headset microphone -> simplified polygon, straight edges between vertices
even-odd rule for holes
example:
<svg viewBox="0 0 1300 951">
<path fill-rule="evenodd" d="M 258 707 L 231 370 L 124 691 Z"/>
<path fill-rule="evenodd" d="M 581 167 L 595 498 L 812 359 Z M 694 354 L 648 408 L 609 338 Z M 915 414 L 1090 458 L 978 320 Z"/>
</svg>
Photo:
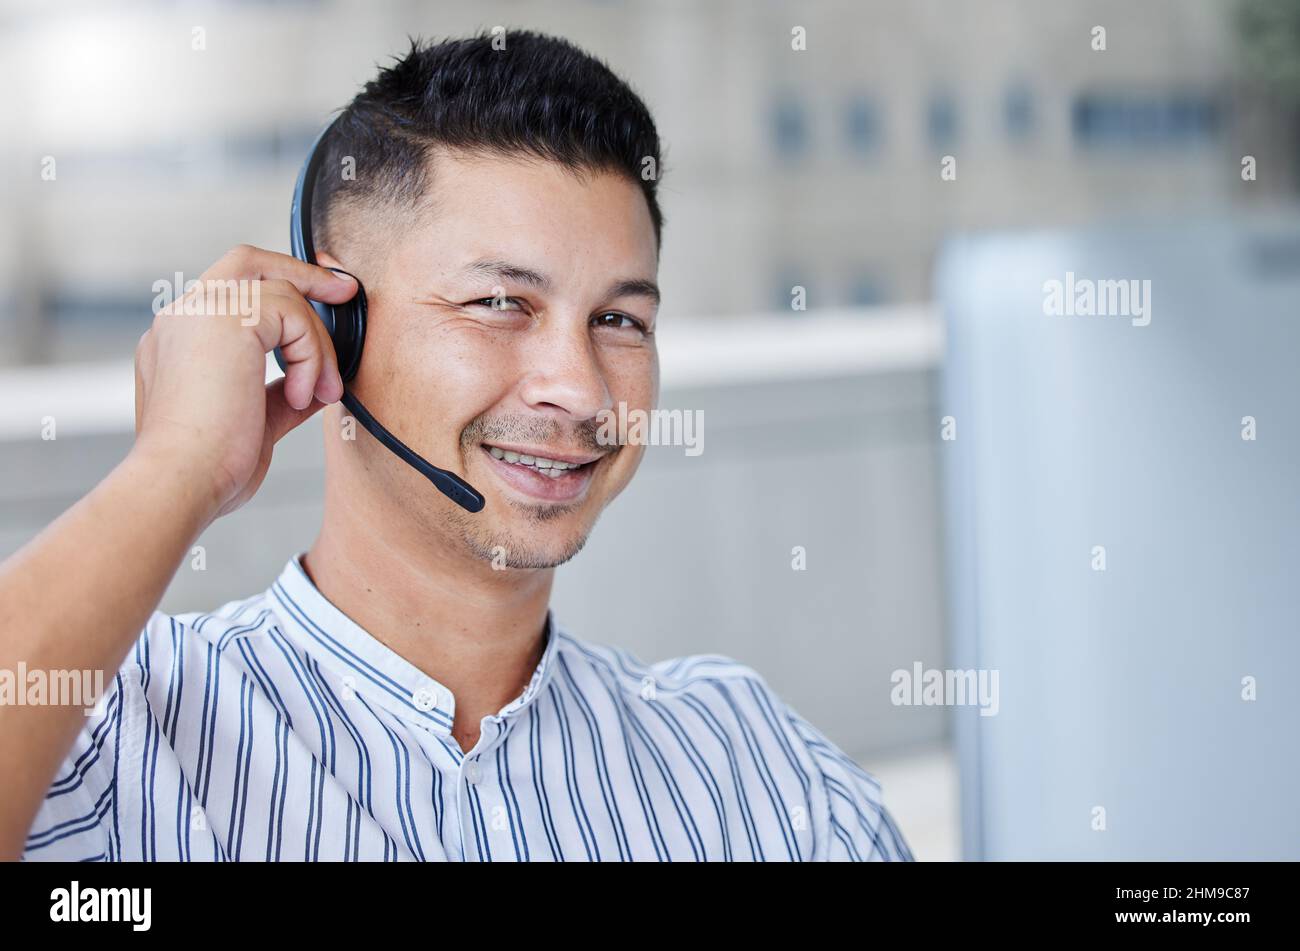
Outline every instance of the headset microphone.
<svg viewBox="0 0 1300 951">
<path fill-rule="evenodd" d="M 366 329 L 367 304 L 364 288 L 357 279 L 357 293 L 350 301 L 337 305 L 309 301 L 324 324 L 334 344 L 339 369 L 344 385 L 343 405 L 379 442 L 426 477 L 445 495 L 469 512 L 480 512 L 485 504 L 483 496 L 457 475 L 433 465 L 409 448 L 377 421 L 348 388 L 360 365 Z M 337 118 L 316 139 L 299 174 L 295 188 L 291 216 L 291 240 L 293 256 L 307 263 L 316 264 L 311 223 L 312 198 L 316 176 L 323 158 L 323 142 L 337 123 Z M 282 354 L 278 346 L 273 353 L 281 369 L 286 369 Z"/>
</svg>

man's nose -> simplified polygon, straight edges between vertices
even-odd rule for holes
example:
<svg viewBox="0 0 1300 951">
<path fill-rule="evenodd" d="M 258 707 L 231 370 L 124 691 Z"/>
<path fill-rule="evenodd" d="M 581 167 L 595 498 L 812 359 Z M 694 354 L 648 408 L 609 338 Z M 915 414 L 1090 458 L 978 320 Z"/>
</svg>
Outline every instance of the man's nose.
<svg viewBox="0 0 1300 951">
<path fill-rule="evenodd" d="M 565 319 L 546 322 L 541 330 L 533 336 L 523 356 L 527 375 L 521 393 L 523 399 L 532 408 L 553 414 L 562 414 L 576 421 L 593 419 L 600 411 L 612 408 L 613 402 L 598 355 L 584 321 Z"/>
</svg>

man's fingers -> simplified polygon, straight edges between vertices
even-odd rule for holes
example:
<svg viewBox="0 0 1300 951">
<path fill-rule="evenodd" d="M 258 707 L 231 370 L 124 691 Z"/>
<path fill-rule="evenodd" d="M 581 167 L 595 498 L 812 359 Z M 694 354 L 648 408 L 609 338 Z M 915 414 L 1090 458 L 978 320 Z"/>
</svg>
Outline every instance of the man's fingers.
<svg viewBox="0 0 1300 951">
<path fill-rule="evenodd" d="M 320 340 L 324 358 L 322 371 L 318 378 L 314 392 L 315 398 L 326 404 L 335 402 L 342 398 L 344 391 L 344 385 L 338 365 L 337 354 L 332 340 L 326 327 L 313 310 L 312 314 L 313 318 L 312 323 Z"/>
<path fill-rule="evenodd" d="M 283 378 L 270 383 L 266 389 L 266 432 L 270 437 L 272 444 L 277 443 L 282 437 L 322 409 L 324 404 L 317 400 L 313 400 L 304 408 L 296 408 L 289 403 L 284 392 L 287 378 Z"/>
<path fill-rule="evenodd" d="M 296 409 L 307 409 L 315 395 L 328 404 L 342 397 L 343 388 L 332 343 L 323 325 L 306 300 L 292 290 L 288 294 L 263 293 L 260 303 L 256 331 L 264 353 L 279 345 L 285 364 L 285 400 Z"/>
<path fill-rule="evenodd" d="M 319 339 L 323 357 L 323 364 L 316 380 L 314 392 L 316 398 L 327 404 L 338 400 L 344 393 L 333 342 L 327 329 L 312 307 L 291 283 L 281 279 L 262 283 L 264 300 L 269 290 L 272 298 L 283 298 L 270 301 L 278 311 L 283 312 L 289 308 L 300 310 L 309 317 L 309 321 Z"/>
<path fill-rule="evenodd" d="M 296 309 L 283 313 L 283 317 L 280 348 L 286 365 L 284 395 L 289 405 L 297 409 L 305 409 L 310 406 L 324 363 L 323 350 L 319 335 L 312 324 L 316 321 Z"/>
<path fill-rule="evenodd" d="M 337 304 L 350 300 L 357 293 L 357 282 L 352 278 L 339 275 L 323 267 L 306 263 L 290 256 L 247 245 L 240 245 L 230 250 L 210 272 L 211 277 L 230 278 L 261 281 L 286 280 L 305 296 L 323 302 Z"/>
</svg>

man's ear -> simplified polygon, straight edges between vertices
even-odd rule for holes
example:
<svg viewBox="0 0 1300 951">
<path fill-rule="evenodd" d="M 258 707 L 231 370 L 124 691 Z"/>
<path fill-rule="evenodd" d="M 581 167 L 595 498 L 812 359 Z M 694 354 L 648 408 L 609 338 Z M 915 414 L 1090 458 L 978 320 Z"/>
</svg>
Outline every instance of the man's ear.
<svg viewBox="0 0 1300 951">
<path fill-rule="evenodd" d="M 316 256 L 317 262 L 320 266 L 331 268 L 337 268 L 346 270 L 339 261 L 327 252 L 318 252 Z"/>
</svg>

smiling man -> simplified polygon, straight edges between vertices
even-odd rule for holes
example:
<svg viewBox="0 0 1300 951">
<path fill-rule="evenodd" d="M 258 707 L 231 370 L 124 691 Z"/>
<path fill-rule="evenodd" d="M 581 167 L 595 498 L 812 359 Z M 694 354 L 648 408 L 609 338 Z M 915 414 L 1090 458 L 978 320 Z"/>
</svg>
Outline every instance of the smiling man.
<svg viewBox="0 0 1300 951">
<path fill-rule="evenodd" d="M 8 784 L 0 811 L 0 853 L 11 858 L 258 860 L 883 860 L 912 858 L 872 779 L 774 695 L 757 673 L 723 656 L 694 656 L 651 665 L 569 634 L 548 609 L 554 569 L 579 552 L 602 510 L 633 478 L 643 447 L 608 445 L 596 436 L 603 411 L 654 408 L 658 392 L 656 279 L 662 221 L 656 197 L 659 140 L 646 106 L 604 65 L 560 39 L 515 32 L 497 49 L 489 36 L 419 46 L 365 87 L 327 137 L 313 215 L 319 266 L 250 247 L 235 248 L 204 275 L 204 282 L 256 282 L 257 321 L 163 310 L 137 348 L 137 443 L 102 483 L 0 569 L 1 667 L 107 670 L 108 691 L 97 709 L 0 705 L 0 768 Z M 325 406 L 326 485 L 323 524 L 310 551 L 293 557 L 266 591 L 209 612 L 167 616 L 155 607 L 197 535 L 257 492 L 278 438 Z M 345 414 L 334 346 L 307 299 L 342 305 L 359 289 L 327 266 L 357 275 L 370 303 L 363 358 L 348 390 L 415 451 L 478 488 L 486 504 L 477 514 L 461 509 Z M 280 346 L 286 379 L 263 387 L 264 354 Z"/>
</svg>

